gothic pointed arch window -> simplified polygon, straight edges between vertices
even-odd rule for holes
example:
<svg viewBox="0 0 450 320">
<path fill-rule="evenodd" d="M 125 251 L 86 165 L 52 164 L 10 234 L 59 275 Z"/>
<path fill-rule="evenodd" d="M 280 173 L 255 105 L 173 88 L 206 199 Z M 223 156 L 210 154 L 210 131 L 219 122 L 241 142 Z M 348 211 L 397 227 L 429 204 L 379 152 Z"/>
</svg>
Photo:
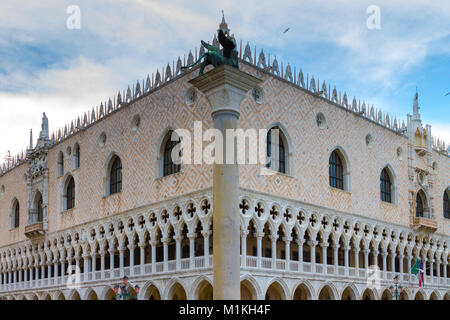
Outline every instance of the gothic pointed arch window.
<svg viewBox="0 0 450 320">
<path fill-rule="evenodd" d="M 444 192 L 443 203 L 443 210 L 444 218 L 449 219 L 450 219 L 450 195 L 449 197 L 450 192 L 450 188 L 446 188 L 448 189 Z"/>
<path fill-rule="evenodd" d="M 31 216 L 31 223 L 34 224 L 39 222 L 43 222 L 44 213 L 43 210 L 43 199 L 41 194 L 38 190 L 34 198 L 34 207 Z"/>
<path fill-rule="evenodd" d="M 117 156 L 115 156 L 112 160 L 111 168 L 109 174 L 109 193 L 110 195 L 121 192 L 122 190 L 122 164 L 121 159 Z"/>
<path fill-rule="evenodd" d="M 415 209 L 416 217 L 420 217 L 429 218 L 429 215 L 427 203 L 427 199 L 425 194 L 423 190 L 421 190 L 417 193 L 416 198 L 416 204 Z"/>
<path fill-rule="evenodd" d="M 393 183 L 389 169 L 386 166 L 382 171 L 380 177 L 380 191 L 381 199 L 382 201 L 392 203 L 393 198 L 392 191 L 393 187 Z"/>
<path fill-rule="evenodd" d="M 72 169 L 74 170 L 80 167 L 80 147 L 78 143 L 76 143 L 73 148 L 72 165 Z"/>
<path fill-rule="evenodd" d="M 71 176 L 69 176 L 67 180 L 66 186 L 65 209 L 68 210 L 73 209 L 75 206 L 75 182 L 73 177 Z"/>
<path fill-rule="evenodd" d="M 58 154 L 57 159 L 57 169 L 58 177 L 60 177 L 64 175 L 64 156 L 62 151 L 61 150 Z"/>
<path fill-rule="evenodd" d="M 18 200 L 15 198 L 13 201 L 11 216 L 11 229 L 14 229 L 19 227 L 20 223 L 20 206 Z"/>
<path fill-rule="evenodd" d="M 286 137 L 282 130 L 278 126 L 274 126 L 268 131 L 267 136 L 267 141 L 266 145 L 267 149 L 266 153 L 268 160 L 266 167 L 278 172 L 286 174 L 287 172 L 287 164 L 288 154 Z"/>
<path fill-rule="evenodd" d="M 162 153 L 161 157 L 162 161 L 162 176 L 164 177 L 176 173 L 180 172 L 181 166 L 177 160 L 179 159 L 174 159 L 172 154 L 175 147 L 181 142 L 180 137 L 174 141 L 172 139 L 172 134 L 175 132 L 171 130 L 168 132 L 163 140 L 162 149 L 161 147 Z M 179 155 L 181 157 L 181 150 Z"/>
<path fill-rule="evenodd" d="M 344 176 L 344 172 L 345 168 L 343 158 L 341 154 L 340 154 L 338 150 L 334 150 L 331 154 L 329 160 L 329 183 L 331 187 L 339 189 L 345 190 Z"/>
</svg>

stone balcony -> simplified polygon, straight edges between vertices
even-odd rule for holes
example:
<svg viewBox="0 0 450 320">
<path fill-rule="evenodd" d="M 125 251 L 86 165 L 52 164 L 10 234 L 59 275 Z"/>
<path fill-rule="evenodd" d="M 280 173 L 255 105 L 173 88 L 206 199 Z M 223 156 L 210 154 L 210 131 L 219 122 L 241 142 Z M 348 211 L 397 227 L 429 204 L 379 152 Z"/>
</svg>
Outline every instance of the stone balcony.
<svg viewBox="0 0 450 320">
<path fill-rule="evenodd" d="M 434 232 L 437 230 L 438 224 L 437 226 L 437 221 L 433 219 L 425 217 L 412 217 L 410 222 L 412 227 L 416 229 L 422 229 L 428 231 Z"/>
<path fill-rule="evenodd" d="M 43 222 L 36 222 L 36 223 L 29 225 L 28 224 L 25 228 L 25 236 L 29 238 L 33 238 L 41 236 L 45 234 L 44 225 L 43 227 Z"/>
</svg>

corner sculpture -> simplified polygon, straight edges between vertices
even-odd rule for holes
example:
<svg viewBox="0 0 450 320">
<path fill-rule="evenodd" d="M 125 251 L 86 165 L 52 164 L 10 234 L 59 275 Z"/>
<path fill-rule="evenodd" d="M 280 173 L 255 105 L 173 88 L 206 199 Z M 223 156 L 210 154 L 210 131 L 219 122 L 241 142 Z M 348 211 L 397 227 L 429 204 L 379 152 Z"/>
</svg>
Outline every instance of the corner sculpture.
<svg viewBox="0 0 450 320">
<path fill-rule="evenodd" d="M 202 46 L 209 51 L 202 54 L 193 64 L 181 67 L 182 71 L 183 70 L 191 68 L 198 64 L 202 59 L 199 75 L 202 75 L 204 70 L 206 66 L 211 64 L 216 68 L 222 65 L 229 65 L 236 68 L 239 68 L 238 61 L 238 52 L 236 49 L 236 42 L 233 35 L 230 36 L 228 27 L 223 16 L 222 21 L 218 30 L 218 40 L 220 44 L 223 48 L 222 50 L 203 41 L 201 41 Z"/>
</svg>

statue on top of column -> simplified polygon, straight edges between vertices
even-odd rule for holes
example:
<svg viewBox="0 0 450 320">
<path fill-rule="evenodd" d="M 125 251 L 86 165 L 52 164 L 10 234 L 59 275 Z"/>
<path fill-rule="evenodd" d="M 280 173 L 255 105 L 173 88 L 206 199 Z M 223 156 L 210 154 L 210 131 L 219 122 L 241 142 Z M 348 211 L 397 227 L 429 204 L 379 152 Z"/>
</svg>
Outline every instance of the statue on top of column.
<svg viewBox="0 0 450 320">
<path fill-rule="evenodd" d="M 200 69 L 199 75 L 202 75 L 205 67 L 211 64 L 215 68 L 222 65 L 229 65 L 234 67 L 239 68 L 238 61 L 238 52 L 236 49 L 236 43 L 234 35 L 230 35 L 230 31 L 224 17 L 223 11 L 222 9 L 223 18 L 218 30 L 218 40 L 220 44 L 223 48 L 222 50 L 203 41 L 201 41 L 203 47 L 207 49 L 208 51 L 204 53 L 199 57 L 197 61 L 190 65 L 182 67 L 182 69 L 187 69 L 195 66 L 203 59 Z"/>
</svg>

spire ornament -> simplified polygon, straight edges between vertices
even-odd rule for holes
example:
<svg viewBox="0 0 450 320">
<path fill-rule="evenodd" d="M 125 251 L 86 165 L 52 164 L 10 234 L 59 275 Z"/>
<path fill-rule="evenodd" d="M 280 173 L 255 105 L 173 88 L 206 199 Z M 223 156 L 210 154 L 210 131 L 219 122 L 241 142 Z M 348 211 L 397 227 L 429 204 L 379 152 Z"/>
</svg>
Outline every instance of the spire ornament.
<svg viewBox="0 0 450 320">
<path fill-rule="evenodd" d="M 208 51 L 203 54 L 194 62 L 190 60 L 193 60 L 191 51 L 189 54 L 188 61 L 188 65 L 181 68 L 182 70 L 191 68 L 195 66 L 201 62 L 200 67 L 199 75 L 202 75 L 206 66 L 209 65 L 213 65 L 214 68 L 218 67 L 222 65 L 229 65 L 236 68 L 239 68 L 238 61 L 238 52 L 236 48 L 236 42 L 233 36 L 229 34 L 229 30 L 228 26 L 225 21 L 224 15 L 223 13 L 222 21 L 219 27 L 217 36 L 218 42 L 222 45 L 222 49 L 220 49 L 214 45 L 214 40 L 213 45 L 209 45 L 207 42 L 201 41 L 202 46 Z"/>
</svg>

